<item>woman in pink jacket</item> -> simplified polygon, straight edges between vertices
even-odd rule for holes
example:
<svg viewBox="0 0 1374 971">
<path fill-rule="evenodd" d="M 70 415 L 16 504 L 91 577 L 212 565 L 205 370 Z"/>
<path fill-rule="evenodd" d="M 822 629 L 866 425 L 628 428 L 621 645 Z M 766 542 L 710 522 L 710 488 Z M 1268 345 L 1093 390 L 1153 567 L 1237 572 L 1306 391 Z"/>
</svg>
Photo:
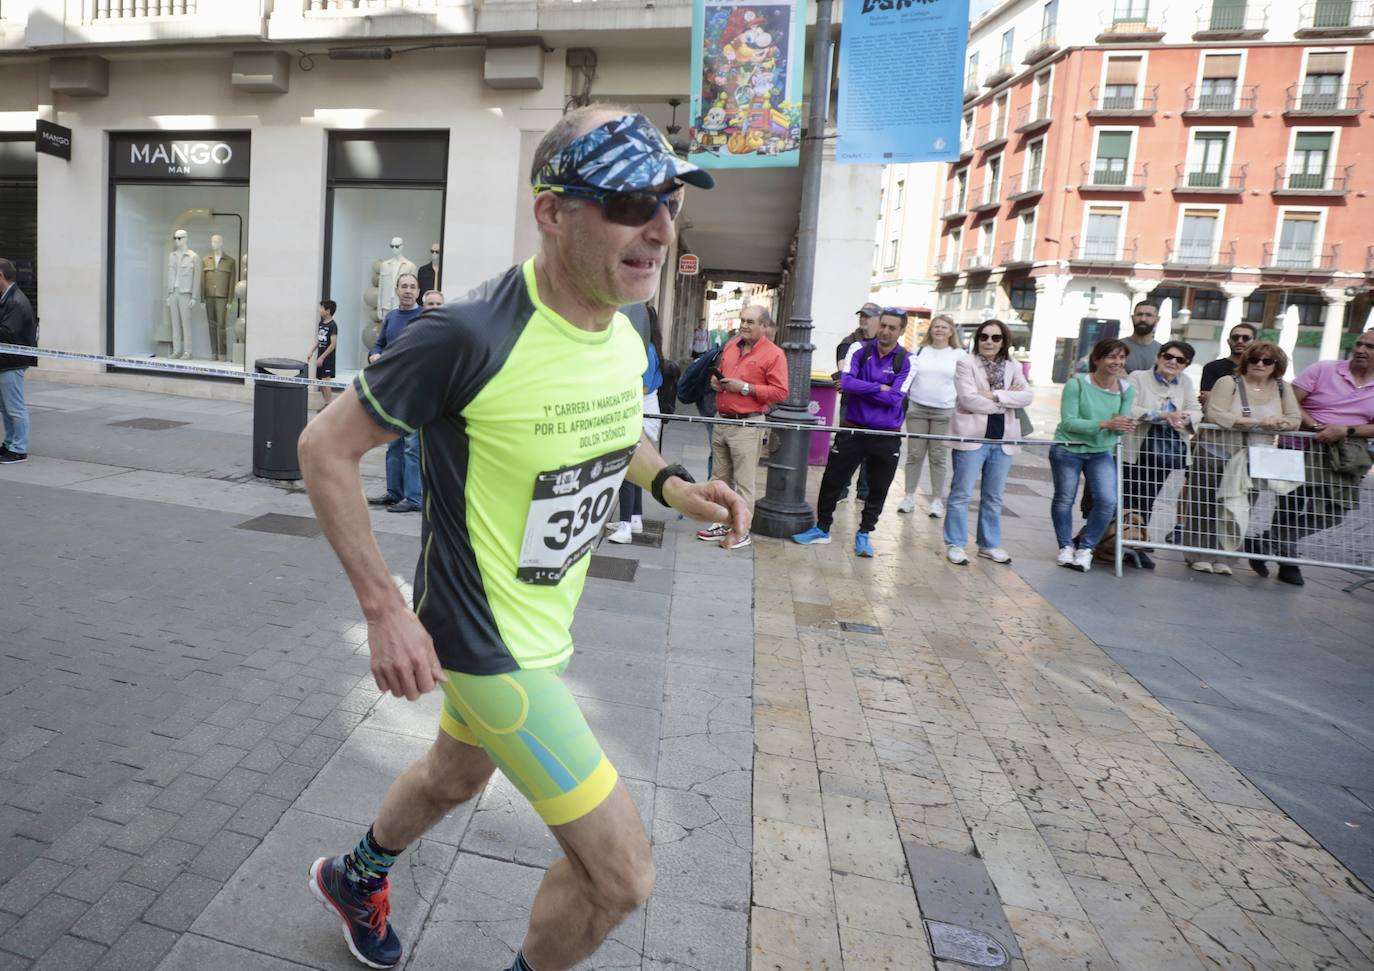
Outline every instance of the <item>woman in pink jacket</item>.
<svg viewBox="0 0 1374 971">
<path fill-rule="evenodd" d="M 986 439 L 990 441 L 952 441 L 953 473 L 944 531 L 947 559 L 954 564 L 967 564 L 968 507 L 975 482 L 981 477 L 981 495 L 977 529 L 978 555 L 1000 563 L 1010 563 L 1011 556 L 1000 546 L 1003 491 L 1018 446 L 1003 441 L 1019 437 L 1016 409 L 1028 406 L 1033 398 L 1020 365 L 1010 359 L 1010 333 L 1004 322 L 993 318 L 980 325 L 974 337 L 974 352 L 957 362 L 955 375 L 956 403 L 948 433 L 963 439 Z"/>
</svg>

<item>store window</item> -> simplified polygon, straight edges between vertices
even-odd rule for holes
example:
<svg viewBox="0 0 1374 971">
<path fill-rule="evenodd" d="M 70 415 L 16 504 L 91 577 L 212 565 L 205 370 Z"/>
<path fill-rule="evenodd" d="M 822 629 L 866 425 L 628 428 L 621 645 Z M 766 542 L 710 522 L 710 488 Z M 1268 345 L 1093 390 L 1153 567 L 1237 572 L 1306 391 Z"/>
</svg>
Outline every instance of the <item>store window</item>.
<svg viewBox="0 0 1374 971">
<path fill-rule="evenodd" d="M 122 356 L 171 358 L 242 369 L 247 329 L 246 288 L 249 192 L 250 136 L 245 132 L 158 132 L 111 134 L 111 234 L 109 342 L 113 353 Z"/>
<path fill-rule="evenodd" d="M 0 132 L 0 256 L 11 260 L 15 265 L 18 277 L 15 282 L 38 310 L 37 263 L 37 168 L 33 131 L 23 132 Z"/>
<path fill-rule="evenodd" d="M 337 302 L 339 324 L 337 366 L 340 371 L 357 370 L 366 362 L 366 354 L 375 342 L 385 313 L 396 306 L 395 283 L 400 273 L 413 272 L 419 275 L 421 290 L 444 289 L 442 243 L 449 134 L 445 131 L 330 132 L 324 296 Z"/>
</svg>

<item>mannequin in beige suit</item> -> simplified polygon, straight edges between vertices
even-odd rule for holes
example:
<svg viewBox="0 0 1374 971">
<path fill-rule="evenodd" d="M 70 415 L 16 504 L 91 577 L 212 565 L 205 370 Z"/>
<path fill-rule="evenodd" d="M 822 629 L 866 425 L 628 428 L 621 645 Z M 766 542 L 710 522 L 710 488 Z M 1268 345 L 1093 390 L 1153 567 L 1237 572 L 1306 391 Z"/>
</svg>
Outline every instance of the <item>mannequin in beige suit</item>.
<svg viewBox="0 0 1374 971">
<path fill-rule="evenodd" d="M 217 234 L 210 237 L 211 253 L 202 260 L 203 292 L 210 336 L 210 351 L 216 361 L 228 361 L 232 339 L 228 331 L 229 323 L 226 318 L 226 305 L 233 294 L 236 281 L 236 264 L 234 259 L 223 254 L 223 237 Z"/>
<path fill-rule="evenodd" d="M 202 294 L 202 276 L 200 259 L 196 253 L 188 248 L 188 233 L 183 229 L 178 229 L 173 233 L 174 249 L 168 256 L 167 293 L 167 304 L 171 315 L 173 358 L 188 359 L 192 356 L 192 308 L 200 301 Z"/>
</svg>

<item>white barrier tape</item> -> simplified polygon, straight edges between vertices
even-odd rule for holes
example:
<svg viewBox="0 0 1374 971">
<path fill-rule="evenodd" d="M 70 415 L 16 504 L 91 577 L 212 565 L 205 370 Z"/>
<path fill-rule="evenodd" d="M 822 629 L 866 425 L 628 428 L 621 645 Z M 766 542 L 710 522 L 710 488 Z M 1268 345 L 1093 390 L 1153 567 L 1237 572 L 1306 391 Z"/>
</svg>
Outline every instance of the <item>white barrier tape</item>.
<svg viewBox="0 0 1374 971">
<path fill-rule="evenodd" d="M 322 380 L 225 369 L 200 365 L 165 362 L 146 359 L 62 351 L 0 343 L 0 353 L 90 363 L 144 372 L 236 379 L 339 389 L 345 388 L 352 382 L 343 380 Z M 991 443 L 1016 445 L 1047 446 L 1054 443 L 1043 439 L 991 439 L 910 433 L 902 430 L 887 431 L 828 425 L 782 422 L 762 417 L 755 419 L 736 419 L 690 415 L 663 414 L 645 411 L 644 418 L 708 425 L 751 425 L 770 430 L 793 430 L 822 433 L 855 432 L 882 437 L 921 438 L 952 443 Z"/>
<path fill-rule="evenodd" d="M 189 376 L 239 379 L 249 381 L 262 381 L 339 389 L 345 388 L 350 382 L 336 379 L 323 380 L 223 368 L 203 365 L 166 362 L 144 358 L 123 357 L 63 351 L 0 343 L 0 353 L 87 363 L 116 367 L 120 369 Z"/>
</svg>

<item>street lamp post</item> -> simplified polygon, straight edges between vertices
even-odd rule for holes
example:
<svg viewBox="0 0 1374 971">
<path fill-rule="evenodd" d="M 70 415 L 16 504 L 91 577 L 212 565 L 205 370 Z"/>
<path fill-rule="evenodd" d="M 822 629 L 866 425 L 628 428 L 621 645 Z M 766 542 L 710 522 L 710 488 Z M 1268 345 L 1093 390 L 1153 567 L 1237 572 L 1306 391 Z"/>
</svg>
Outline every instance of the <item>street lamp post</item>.
<svg viewBox="0 0 1374 971">
<path fill-rule="evenodd" d="M 802 161 L 802 191 L 797 250 L 792 277 L 791 310 L 787 333 L 782 345 L 788 362 L 789 396 L 770 416 L 771 421 L 793 424 L 815 424 L 818 420 L 809 412 L 813 322 L 812 311 L 824 133 L 829 101 L 829 67 L 831 56 L 831 20 L 832 0 L 818 0 L 812 51 L 811 105 Z M 766 495 L 756 503 L 752 528 L 761 535 L 785 538 L 805 530 L 814 524 L 814 516 L 805 499 L 810 431 L 801 429 L 777 429 L 780 445 L 768 463 Z"/>
</svg>

